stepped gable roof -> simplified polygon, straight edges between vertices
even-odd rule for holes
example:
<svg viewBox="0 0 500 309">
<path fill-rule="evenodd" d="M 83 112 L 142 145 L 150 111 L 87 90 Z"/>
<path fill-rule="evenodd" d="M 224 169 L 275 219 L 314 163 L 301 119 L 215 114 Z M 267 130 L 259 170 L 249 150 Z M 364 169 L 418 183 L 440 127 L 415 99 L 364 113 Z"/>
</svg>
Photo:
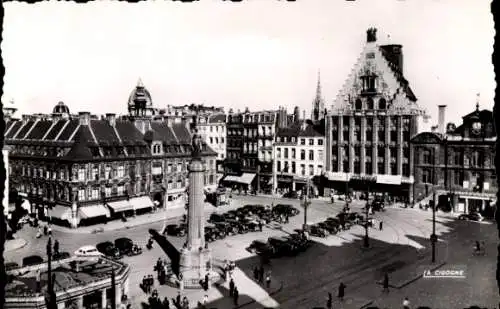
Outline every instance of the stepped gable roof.
<svg viewBox="0 0 500 309">
<path fill-rule="evenodd" d="M 225 123 L 226 121 L 226 115 L 224 114 L 214 114 L 216 115 L 211 115 L 209 118 L 209 123 Z"/>
<path fill-rule="evenodd" d="M 31 131 L 26 137 L 26 139 L 30 139 L 37 140 L 44 138 L 43 137 L 51 127 L 53 123 L 53 121 L 49 120 L 39 120 L 35 125 Z"/>
<path fill-rule="evenodd" d="M 283 137 L 298 137 L 301 130 L 301 127 L 304 121 L 302 120 L 299 121 L 294 123 L 284 128 L 278 128 L 276 135 L 276 136 Z"/>
<path fill-rule="evenodd" d="M 94 134 L 95 137 L 99 144 L 119 144 L 120 140 L 117 136 L 113 127 L 105 120 L 91 120 L 90 125 Z"/>
<path fill-rule="evenodd" d="M 416 102 L 417 100 L 416 96 L 415 95 L 409 85 L 409 83 L 403 75 L 402 70 L 402 68 L 398 67 L 400 66 L 393 61 L 391 60 L 395 58 L 391 53 L 389 48 L 385 48 L 385 46 L 380 46 L 379 49 L 395 75 L 397 79 L 407 96 L 411 101 Z"/>
<path fill-rule="evenodd" d="M 163 142 L 168 145 L 169 144 L 179 144 L 176 137 L 173 132 L 171 127 L 169 127 L 166 123 L 153 121 L 152 123 L 151 121 L 151 128 L 158 133 L 158 134 Z"/>
<path fill-rule="evenodd" d="M 57 140 L 60 141 L 65 141 L 69 140 L 79 125 L 79 120 L 75 119 L 77 120 L 70 120 L 70 121 L 64 128 L 62 132 L 59 136 Z"/>
<path fill-rule="evenodd" d="M 144 143 L 143 136 L 141 133 L 135 126 L 132 122 L 128 121 L 121 121 L 117 120 L 115 126 L 116 129 L 121 139 L 124 144 L 133 145 L 143 145 Z"/>
<path fill-rule="evenodd" d="M 64 125 L 70 121 L 68 120 L 60 120 L 55 123 L 55 124 L 50 130 L 47 135 L 46 135 L 44 140 L 50 141 L 48 140 L 54 140 L 60 132 Z"/>
<path fill-rule="evenodd" d="M 89 146 L 90 145 L 95 143 L 89 128 L 86 126 L 80 126 L 78 130 L 73 139 L 75 142 L 71 149 L 65 157 L 66 159 L 70 159 L 75 160 L 75 159 L 80 160 L 92 159 L 93 157 L 91 152 Z"/>
<path fill-rule="evenodd" d="M 6 139 L 10 139 L 14 137 L 21 127 L 22 126 L 22 122 L 18 120 L 12 124 L 12 128 L 10 130 L 5 136 Z"/>
<path fill-rule="evenodd" d="M 321 127 L 317 125 L 312 124 L 308 124 L 303 130 L 300 130 L 299 135 L 299 136 L 304 137 L 324 137 L 324 130 L 321 130 Z"/>
</svg>

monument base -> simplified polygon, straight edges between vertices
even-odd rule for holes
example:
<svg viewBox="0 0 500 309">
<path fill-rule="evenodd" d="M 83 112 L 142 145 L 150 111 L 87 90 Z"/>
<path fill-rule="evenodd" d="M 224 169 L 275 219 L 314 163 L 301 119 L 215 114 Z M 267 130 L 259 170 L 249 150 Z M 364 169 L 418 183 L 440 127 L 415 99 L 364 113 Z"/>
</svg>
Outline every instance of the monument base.
<svg viewBox="0 0 500 309">
<path fill-rule="evenodd" d="M 183 248 L 180 253 L 180 272 L 179 285 L 181 289 L 202 289 L 203 287 L 199 282 L 205 280 L 205 276 L 209 275 L 209 285 L 219 280 L 220 276 L 213 268 L 211 257 L 211 249 L 191 249 Z"/>
</svg>

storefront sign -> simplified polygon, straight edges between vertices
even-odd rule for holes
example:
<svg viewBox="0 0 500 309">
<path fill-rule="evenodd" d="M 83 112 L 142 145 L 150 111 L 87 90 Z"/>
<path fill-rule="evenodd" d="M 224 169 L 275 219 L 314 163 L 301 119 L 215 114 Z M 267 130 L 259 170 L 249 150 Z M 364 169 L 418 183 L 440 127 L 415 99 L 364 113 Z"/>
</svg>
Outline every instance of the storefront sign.
<svg viewBox="0 0 500 309">
<path fill-rule="evenodd" d="M 400 175 L 377 175 L 377 183 L 384 184 L 396 185 L 400 185 L 402 181 L 402 176 Z"/>
<path fill-rule="evenodd" d="M 355 175 L 351 175 L 350 180 L 360 181 L 367 182 L 375 182 L 377 181 L 377 177 L 376 176 L 366 175 L 359 175 L 353 174 Z"/>
<path fill-rule="evenodd" d="M 341 181 L 346 182 L 344 181 L 349 181 L 349 175 L 348 173 L 336 172 L 327 172 L 326 177 L 327 175 L 328 180 L 333 181 Z"/>
</svg>

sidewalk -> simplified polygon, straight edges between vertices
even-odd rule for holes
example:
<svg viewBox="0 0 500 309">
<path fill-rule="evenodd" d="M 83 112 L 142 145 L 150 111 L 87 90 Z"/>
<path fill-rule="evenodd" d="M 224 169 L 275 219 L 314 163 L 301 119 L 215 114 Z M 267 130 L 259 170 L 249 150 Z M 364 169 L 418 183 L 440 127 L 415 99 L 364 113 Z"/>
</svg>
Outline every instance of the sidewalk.
<svg viewBox="0 0 500 309">
<path fill-rule="evenodd" d="M 26 240 L 20 238 L 16 238 L 12 240 L 6 240 L 4 248 L 4 252 L 14 251 L 15 250 L 20 249 L 24 247 L 28 244 Z"/>
</svg>

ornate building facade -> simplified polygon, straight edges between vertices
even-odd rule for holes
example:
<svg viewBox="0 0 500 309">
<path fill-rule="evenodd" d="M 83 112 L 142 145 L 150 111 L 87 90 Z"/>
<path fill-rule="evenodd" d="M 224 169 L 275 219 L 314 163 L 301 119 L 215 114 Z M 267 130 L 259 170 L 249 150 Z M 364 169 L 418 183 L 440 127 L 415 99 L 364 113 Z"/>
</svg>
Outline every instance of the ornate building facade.
<svg viewBox="0 0 500 309">
<path fill-rule="evenodd" d="M 412 198 L 413 180 L 411 167 L 412 157 L 410 142 L 411 137 L 418 133 L 418 124 L 425 112 L 417 103 L 416 98 L 403 74 L 403 57 L 401 45 L 377 45 L 376 29 L 368 29 L 367 34 L 367 42 L 353 70 L 328 113 L 326 136 L 326 193 L 331 190 L 340 191 L 351 190 L 365 192 L 369 186 L 370 191 L 387 192 L 392 195 L 406 200 Z"/>
<path fill-rule="evenodd" d="M 411 141 L 414 154 L 414 173 L 415 177 L 414 190 L 414 198 L 416 202 L 425 202 L 424 199 L 430 199 L 436 192 L 438 207 L 459 212 L 481 212 L 486 215 L 490 216 L 494 213 L 492 207 L 496 199 L 497 185 L 494 161 L 496 145 L 496 133 L 493 121 L 493 113 L 488 110 L 480 110 L 478 103 L 476 110 L 463 117 L 463 123 L 457 127 L 451 123 L 444 127 L 444 106 L 440 106 L 439 128 L 437 132 L 424 132 L 417 135 Z"/>
<path fill-rule="evenodd" d="M 78 117 L 72 117 L 66 104 L 59 103 L 51 115 L 23 115 L 22 119 L 6 119 L 5 144 L 10 146 L 10 185 L 31 202 L 31 210 L 41 218 L 75 227 L 130 214 L 134 214 L 149 210 L 155 206 L 172 207 L 184 207 L 184 203 L 167 203 L 184 195 L 187 184 L 187 165 L 191 155 L 191 128 L 188 119 L 181 123 L 154 119 L 151 95 L 140 82 L 130 96 L 128 106 L 130 114 L 118 119 L 115 114 L 108 114 L 104 117 L 93 116 L 88 112 L 80 112 Z M 203 155 L 207 168 L 205 182 L 208 186 L 216 182 L 215 160 L 217 155 L 205 143 Z"/>
</svg>

